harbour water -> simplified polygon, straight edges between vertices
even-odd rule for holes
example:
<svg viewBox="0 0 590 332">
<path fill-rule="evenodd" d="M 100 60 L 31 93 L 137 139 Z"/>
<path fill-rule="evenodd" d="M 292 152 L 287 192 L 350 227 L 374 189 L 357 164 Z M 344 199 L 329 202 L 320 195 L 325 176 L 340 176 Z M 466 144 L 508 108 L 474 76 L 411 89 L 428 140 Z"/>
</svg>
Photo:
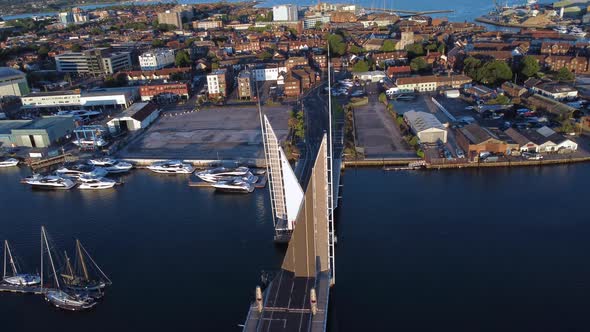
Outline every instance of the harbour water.
<svg viewBox="0 0 590 332">
<path fill-rule="evenodd" d="M 590 181 L 590 164 L 553 167 L 413 172 L 385 172 L 378 170 L 348 169 L 344 176 L 343 199 L 338 212 L 337 283 L 333 294 L 331 331 L 585 331 L 590 322 L 586 307 L 590 294 L 590 235 L 583 184 Z M 222 195 L 206 189 L 188 187 L 185 177 L 156 175 L 139 169 L 121 179 L 126 183 L 112 191 L 86 192 L 75 190 L 64 192 L 33 191 L 17 181 L 29 171 L 2 169 L 0 173 L 0 237 L 10 239 L 13 250 L 33 271 L 38 268 L 40 224 L 46 225 L 52 239 L 59 248 L 72 250 L 74 237 L 78 237 L 113 281 L 103 302 L 90 312 L 70 313 L 52 308 L 38 296 L 0 294 L 0 308 L 4 328 L 30 331 L 39 328 L 64 331 L 103 331 L 115 328 L 149 331 L 239 331 L 262 270 L 279 268 L 283 252 L 272 244 L 272 224 L 267 191 L 259 190 L 249 195 Z"/>
<path fill-rule="evenodd" d="M 375 8 L 390 8 L 402 10 L 444 10 L 451 9 L 456 12 L 443 15 L 454 21 L 472 21 L 477 17 L 487 13 L 493 9 L 493 0 L 454 0 L 450 2 L 444 2 L 433 0 L 423 0 L 407 1 L 389 0 L 385 1 L 375 0 L 362 0 L 351 2 L 361 6 Z M 57 15 L 57 13 L 28 13 L 26 14 L 2 16 L 6 20 L 19 19 L 36 16 L 48 16 Z M 290 0 L 271 0 L 262 2 L 261 6 L 268 7 L 279 4 L 290 3 L 294 2 Z M 106 8 L 118 5 L 117 2 L 112 4 L 101 4 L 80 6 L 80 8 L 91 10 L 99 8 Z M 183 4 L 191 4 L 212 2 L 212 0 L 179 0 L 178 3 Z M 171 0 L 163 0 L 161 1 L 147 1 L 135 3 L 137 5 L 142 5 L 171 2 Z M 526 0 L 510 0 L 508 1 L 501 1 L 502 4 L 514 5 L 515 4 L 523 4 Z M 317 1 L 309 0 L 296 3 L 301 6 L 308 6 L 317 4 Z M 325 1 L 331 3 L 346 3 L 346 1 L 337 0 Z M 540 3 L 549 2 L 541 0 Z"/>
</svg>

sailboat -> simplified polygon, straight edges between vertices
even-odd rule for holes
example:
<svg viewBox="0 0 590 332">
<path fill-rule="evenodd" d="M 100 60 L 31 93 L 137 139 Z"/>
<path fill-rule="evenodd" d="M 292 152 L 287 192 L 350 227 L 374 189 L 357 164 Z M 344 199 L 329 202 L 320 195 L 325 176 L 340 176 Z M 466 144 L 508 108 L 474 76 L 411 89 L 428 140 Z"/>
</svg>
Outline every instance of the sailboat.
<svg viewBox="0 0 590 332">
<path fill-rule="evenodd" d="M 76 239 L 76 249 L 75 266 L 73 267 L 67 253 L 65 253 L 66 263 L 66 272 L 61 274 L 66 288 L 74 291 L 91 292 L 99 292 L 107 286 L 112 284 L 111 280 L 104 273 L 89 254 L 78 239 Z M 88 264 L 85 257 L 86 257 L 90 260 L 91 266 L 98 272 L 98 277 L 94 278 L 90 273 Z"/>
<path fill-rule="evenodd" d="M 36 285 L 41 283 L 41 279 L 39 275 L 27 274 L 18 273 L 17 266 L 13 257 L 7 239 L 4 242 L 4 260 L 3 277 L 2 282 L 10 285 L 23 287 L 28 286 Z M 12 276 L 7 275 L 7 259 L 12 271 Z"/>
<path fill-rule="evenodd" d="M 47 239 L 45 228 L 42 225 L 41 232 L 41 243 L 42 247 L 41 264 L 41 269 L 43 269 L 43 262 L 44 252 L 43 247 L 46 247 L 49 260 L 55 284 L 56 289 L 50 289 L 45 292 L 45 299 L 54 306 L 63 309 L 73 311 L 80 311 L 90 309 L 96 305 L 96 300 L 90 296 L 78 294 L 71 294 L 63 290 L 61 287 L 49 245 Z M 43 270 L 41 273 L 41 278 L 43 278 Z M 42 279 L 41 280 L 41 284 L 43 284 Z"/>
</svg>

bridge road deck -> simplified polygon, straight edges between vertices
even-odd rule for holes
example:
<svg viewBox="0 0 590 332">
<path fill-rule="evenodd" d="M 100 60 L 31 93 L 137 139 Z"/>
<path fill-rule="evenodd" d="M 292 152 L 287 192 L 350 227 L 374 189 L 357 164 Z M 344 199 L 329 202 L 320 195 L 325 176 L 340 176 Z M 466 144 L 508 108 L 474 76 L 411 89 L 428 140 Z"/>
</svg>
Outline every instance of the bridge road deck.
<svg viewBox="0 0 590 332">
<path fill-rule="evenodd" d="M 329 289 L 329 277 L 325 278 L 321 274 L 319 279 L 311 278 L 294 277 L 293 273 L 281 269 L 264 293 L 264 304 L 262 312 L 258 313 L 255 302 L 251 306 L 243 332 L 265 332 L 280 331 L 284 332 L 317 331 L 325 331 Z M 311 314 L 310 291 L 315 286 L 318 300 L 318 312 L 315 316 Z"/>
</svg>

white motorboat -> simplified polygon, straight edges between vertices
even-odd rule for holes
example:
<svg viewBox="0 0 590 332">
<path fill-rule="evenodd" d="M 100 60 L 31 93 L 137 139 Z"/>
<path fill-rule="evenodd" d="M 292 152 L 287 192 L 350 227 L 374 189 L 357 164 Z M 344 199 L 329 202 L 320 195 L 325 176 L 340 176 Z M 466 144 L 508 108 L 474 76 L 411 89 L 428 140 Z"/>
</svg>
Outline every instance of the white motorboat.
<svg viewBox="0 0 590 332">
<path fill-rule="evenodd" d="M 37 174 L 30 177 L 23 179 L 24 183 L 31 185 L 33 188 L 46 189 L 68 190 L 74 187 L 76 185 L 72 180 L 58 176 L 52 175 L 46 176 L 42 176 Z"/>
<path fill-rule="evenodd" d="M 12 158 L 7 158 L 9 159 L 1 160 L 0 161 L 0 168 L 9 167 L 13 167 L 18 165 L 19 161 L 18 159 Z"/>
<path fill-rule="evenodd" d="M 93 159 L 89 160 L 90 164 L 104 168 L 108 173 L 123 173 L 128 171 L 133 168 L 133 165 L 129 163 L 121 161 L 111 158 L 101 158 L 99 159 Z"/>
<path fill-rule="evenodd" d="M 66 163 L 55 172 L 61 176 L 65 176 L 69 177 L 78 178 L 82 175 L 93 177 L 104 177 L 109 173 L 104 168 L 98 167 L 91 165 L 75 163 Z"/>
<path fill-rule="evenodd" d="M 225 181 L 221 181 L 217 182 L 212 185 L 216 190 L 225 192 L 242 193 L 251 193 L 255 190 L 255 186 L 250 182 L 239 179 L 235 179 L 233 180 Z"/>
<path fill-rule="evenodd" d="M 92 146 L 101 147 L 108 145 L 107 141 L 102 138 L 91 139 L 87 139 L 81 138 L 80 139 L 76 139 L 72 142 L 76 145 L 80 147 L 88 147 Z"/>
<path fill-rule="evenodd" d="M 166 161 L 156 162 L 147 167 L 150 170 L 157 173 L 172 174 L 191 174 L 195 168 L 191 165 L 178 160 L 172 160 Z"/>
<path fill-rule="evenodd" d="M 102 177 L 94 177 L 83 175 L 78 178 L 80 183 L 79 185 L 79 189 L 88 189 L 92 190 L 105 189 L 109 189 L 114 187 L 118 183 L 114 180 Z"/>
<path fill-rule="evenodd" d="M 240 167 L 233 169 L 229 169 L 224 167 L 216 168 L 198 172 L 195 174 L 202 180 L 208 182 L 213 183 L 221 181 L 227 181 L 236 178 L 246 177 L 247 178 L 253 176 L 247 167 Z M 244 179 L 252 182 L 256 182 L 257 178 L 253 180 Z"/>
</svg>

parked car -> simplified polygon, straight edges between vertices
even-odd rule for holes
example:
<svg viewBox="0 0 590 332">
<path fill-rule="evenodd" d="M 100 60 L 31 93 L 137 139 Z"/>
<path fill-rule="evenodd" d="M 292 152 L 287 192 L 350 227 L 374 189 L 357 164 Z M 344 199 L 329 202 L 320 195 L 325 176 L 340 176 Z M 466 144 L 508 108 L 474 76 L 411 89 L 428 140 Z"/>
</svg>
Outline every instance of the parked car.
<svg viewBox="0 0 590 332">
<path fill-rule="evenodd" d="M 458 148 L 457 147 L 456 153 L 458 158 L 465 158 L 465 155 L 462 149 Z"/>
</svg>

